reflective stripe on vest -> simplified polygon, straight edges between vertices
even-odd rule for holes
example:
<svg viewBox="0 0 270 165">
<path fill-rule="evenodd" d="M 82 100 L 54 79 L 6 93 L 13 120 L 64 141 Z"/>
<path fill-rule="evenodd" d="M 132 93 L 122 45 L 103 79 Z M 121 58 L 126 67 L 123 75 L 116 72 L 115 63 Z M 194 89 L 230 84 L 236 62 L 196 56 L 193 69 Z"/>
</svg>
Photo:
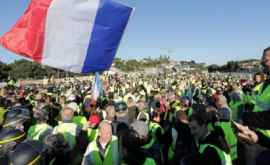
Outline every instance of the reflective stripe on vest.
<svg viewBox="0 0 270 165">
<path fill-rule="evenodd" d="M 144 149 L 148 149 L 152 147 L 155 142 L 154 138 L 151 138 L 151 141 L 143 146 L 141 147 Z"/>
<path fill-rule="evenodd" d="M 148 149 L 152 147 L 157 140 L 156 133 L 156 132 L 158 129 L 159 127 L 161 130 L 163 134 L 163 130 L 158 123 L 153 123 L 155 122 L 150 121 L 148 128 L 149 126 L 149 133 L 151 138 L 150 142 L 146 144 L 143 146 L 141 147 L 144 149 Z"/>
<path fill-rule="evenodd" d="M 4 119 L 4 116 L 6 112 L 6 110 L 2 107 L 0 107 L 0 123 L 1 125 Z"/>
<path fill-rule="evenodd" d="M 152 138 L 150 143 L 148 144 L 152 143 L 150 144 L 155 144 L 153 143 L 157 142 L 157 140 L 156 133 L 158 129 L 160 129 L 162 134 L 164 133 L 164 131 L 162 127 L 157 123 L 150 121 L 148 128 L 149 126 L 149 134 L 151 134 L 151 138 Z"/>
<path fill-rule="evenodd" d="M 95 140 L 96 140 L 96 139 L 98 135 L 98 129 L 88 128 L 87 132 L 87 136 L 90 143 L 91 142 Z"/>
<path fill-rule="evenodd" d="M 10 137 L 12 138 L 0 140 L 0 145 L 2 145 L 15 141 L 20 140 L 25 138 L 26 134 L 24 133 L 15 137 Z"/>
<path fill-rule="evenodd" d="M 263 87 L 263 85 L 262 85 L 259 91 L 258 95 L 255 96 L 255 103 L 256 103 L 254 108 L 254 112 L 266 111 L 270 109 L 270 85 L 267 86 L 264 90 L 265 91 L 262 91 Z"/>
<path fill-rule="evenodd" d="M 255 100 L 256 102 L 255 106 L 253 110 L 255 112 L 259 112 L 266 111 L 270 109 L 270 85 L 267 86 L 264 90 L 263 92 L 262 89 L 264 85 L 260 85 L 260 89 L 259 90 L 258 95 L 255 96 Z M 261 129 L 257 128 L 256 130 L 260 132 L 266 136 L 270 138 L 270 130 Z"/>
<path fill-rule="evenodd" d="M 65 139 L 68 143 L 71 148 L 74 148 L 76 144 L 76 135 L 78 126 L 76 124 L 72 123 L 61 123 L 61 124 L 55 127 L 53 133 L 56 134 L 58 133 L 63 134 L 63 135 Z"/>
<path fill-rule="evenodd" d="M 155 161 L 153 161 L 155 160 L 151 158 L 147 158 L 144 163 L 143 165 L 156 165 Z"/>
<path fill-rule="evenodd" d="M 260 132 L 267 137 L 270 138 L 270 130 L 266 130 L 257 128 L 256 130 Z"/>
<path fill-rule="evenodd" d="M 222 165 L 232 165 L 232 161 L 230 155 L 227 154 L 223 151 L 217 147 L 213 145 L 209 144 L 202 144 L 201 146 L 200 144 L 199 152 L 202 154 L 205 150 L 207 147 L 211 147 L 215 149 L 216 150 L 221 161 Z"/>
<path fill-rule="evenodd" d="M 158 143 L 158 140 L 156 136 L 156 133 L 158 129 L 160 129 L 162 134 L 164 134 L 164 131 L 162 127 L 157 123 L 150 121 L 148 128 L 149 126 L 149 134 L 151 134 L 151 139 L 150 143 L 146 144 L 147 145 L 142 146 L 142 148 L 147 149 L 151 148 L 157 141 Z M 161 155 L 163 155 L 162 151 L 162 144 L 158 144 L 161 145 L 160 147 L 161 161 L 163 160 L 163 156 Z"/>
<path fill-rule="evenodd" d="M 86 117 L 82 116 L 74 116 L 72 120 L 73 122 L 74 123 L 82 127 L 87 123 L 87 121 Z"/>
<path fill-rule="evenodd" d="M 178 134 L 178 133 L 173 127 L 171 131 L 172 135 L 172 143 L 169 148 L 168 153 L 168 159 L 171 160 L 174 158 L 174 153 L 177 140 Z"/>
<path fill-rule="evenodd" d="M 140 120 L 141 116 L 142 115 L 146 116 L 146 122 L 149 122 L 149 114 L 146 112 L 143 111 L 139 112 L 139 113 L 137 117 L 137 120 Z"/>
<path fill-rule="evenodd" d="M 48 124 L 44 123 L 40 124 L 38 124 L 33 126 L 29 128 L 28 133 L 27 139 L 28 138 L 34 140 L 41 140 L 39 139 L 41 135 L 47 131 L 47 130 L 52 129 Z"/>
<path fill-rule="evenodd" d="M 232 112 L 231 113 L 231 117 L 233 120 L 237 120 L 238 118 L 238 114 L 239 108 L 238 110 L 239 106 L 243 103 L 240 101 L 231 101 L 229 104 L 229 106 Z"/>
<path fill-rule="evenodd" d="M 230 155 L 232 160 L 236 160 L 238 156 L 237 153 L 237 138 L 235 134 L 234 133 L 231 122 L 218 122 L 216 125 L 221 127 L 224 133 L 225 137 L 225 139 L 227 143 L 230 147 Z"/>
<path fill-rule="evenodd" d="M 252 90 L 254 95 L 257 95 L 262 87 L 263 85 L 263 83 L 261 83 L 257 85 L 252 89 L 254 90 Z"/>
<path fill-rule="evenodd" d="M 188 109 L 188 117 L 192 117 L 191 116 L 193 113 L 193 108 L 191 107 L 189 108 Z"/>
<path fill-rule="evenodd" d="M 164 131 L 162 127 L 157 123 L 153 122 L 150 121 L 149 126 L 149 133 L 151 133 L 152 137 L 156 138 L 156 132 L 159 128 L 160 129 L 162 134 L 164 133 Z"/>
<path fill-rule="evenodd" d="M 99 149 L 97 146 L 97 142 L 96 140 L 90 143 L 90 148 L 91 160 L 94 164 L 95 165 L 118 165 L 119 162 L 118 157 L 118 152 L 119 154 L 118 147 L 118 141 L 117 137 L 113 136 L 111 141 L 108 145 L 105 152 L 104 159 L 103 161 L 100 156 Z"/>
<path fill-rule="evenodd" d="M 177 107 L 180 107 L 180 103 L 181 105 L 180 101 L 176 100 L 172 103 L 171 108 L 176 110 Z"/>
</svg>

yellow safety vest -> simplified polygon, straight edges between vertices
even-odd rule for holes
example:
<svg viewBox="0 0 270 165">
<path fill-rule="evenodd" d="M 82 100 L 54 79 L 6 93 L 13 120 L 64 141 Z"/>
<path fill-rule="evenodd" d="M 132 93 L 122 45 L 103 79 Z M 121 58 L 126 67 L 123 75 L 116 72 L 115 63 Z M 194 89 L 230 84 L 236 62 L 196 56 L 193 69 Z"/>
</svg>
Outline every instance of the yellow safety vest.
<svg viewBox="0 0 270 165">
<path fill-rule="evenodd" d="M 108 145 L 105 152 L 104 159 L 103 161 L 100 156 L 99 149 L 97 146 L 97 141 L 95 140 L 91 142 L 89 147 L 90 149 L 90 154 L 91 160 L 94 165 L 119 165 L 119 157 L 118 152 L 119 154 L 118 145 L 118 141 L 117 137 L 113 136 L 111 141 Z"/>
<path fill-rule="evenodd" d="M 90 142 L 95 141 L 98 136 L 98 129 L 90 128 L 87 129 L 87 135 L 89 143 Z"/>
<path fill-rule="evenodd" d="M 211 144 L 202 144 L 201 146 L 200 144 L 199 151 L 202 155 L 207 147 L 211 147 L 215 149 L 216 150 L 221 161 L 222 165 L 232 165 L 232 161 L 230 155 L 229 155 L 217 147 Z"/>
<path fill-rule="evenodd" d="M 76 124 L 72 123 L 62 123 L 60 124 L 54 128 L 54 129 L 53 133 L 56 134 L 58 133 L 63 134 L 63 135 L 65 139 L 68 143 L 72 150 L 75 147 L 76 143 L 76 136 L 77 136 L 76 134 L 78 126 Z"/>
<path fill-rule="evenodd" d="M 4 119 L 4 115 L 6 111 L 4 108 L 0 107 L 0 125 L 1 125 Z"/>
<path fill-rule="evenodd" d="M 177 140 L 178 134 L 177 132 L 173 127 L 171 131 L 172 135 L 172 140 L 173 138 L 172 143 L 169 148 L 168 153 L 168 159 L 171 160 L 174 158 L 175 150 L 175 148 Z"/>
<path fill-rule="evenodd" d="M 262 91 L 264 84 L 263 86 L 263 82 L 258 88 L 259 88 L 258 93 L 259 94 L 255 96 L 255 106 L 253 110 L 255 112 L 257 112 L 266 111 L 270 109 L 270 85 L 267 86 L 264 90 L 265 91 Z M 266 136 L 270 138 L 270 130 L 268 130 L 257 128 L 256 130 L 260 132 Z"/>
<path fill-rule="evenodd" d="M 44 134 L 44 133 L 50 129 L 51 129 L 53 128 L 46 123 L 41 123 L 43 124 L 37 124 L 33 126 L 30 127 L 27 133 L 28 134 L 27 138 L 29 139 L 36 140 L 40 140 L 40 136 Z"/>
<path fill-rule="evenodd" d="M 225 139 L 227 143 L 230 147 L 231 151 L 230 149 L 230 155 L 232 160 L 236 160 L 238 158 L 237 151 L 237 138 L 235 134 L 234 133 L 231 122 L 218 122 L 217 125 L 221 127 L 224 133 L 225 137 Z"/>
<path fill-rule="evenodd" d="M 87 121 L 86 117 L 82 116 L 74 116 L 72 120 L 73 122 L 74 123 L 82 127 L 87 123 Z"/>
<path fill-rule="evenodd" d="M 260 88 L 258 95 L 256 95 L 254 99 L 255 99 L 255 106 L 253 111 L 256 112 L 266 111 L 270 109 L 270 85 L 267 86 L 264 90 L 265 91 L 261 91 L 263 90 L 263 85 L 261 85 Z"/>
</svg>

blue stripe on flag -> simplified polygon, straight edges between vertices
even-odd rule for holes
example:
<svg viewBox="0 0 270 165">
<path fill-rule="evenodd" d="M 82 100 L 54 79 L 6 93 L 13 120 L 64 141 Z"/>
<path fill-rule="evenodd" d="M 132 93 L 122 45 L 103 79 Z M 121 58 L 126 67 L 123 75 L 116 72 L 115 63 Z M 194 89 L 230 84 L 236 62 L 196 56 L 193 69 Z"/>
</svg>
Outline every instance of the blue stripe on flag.
<svg viewBox="0 0 270 165">
<path fill-rule="evenodd" d="M 117 50 L 121 39 L 129 19 L 130 15 L 132 11 L 132 8 L 123 5 L 109 0 L 101 0 L 97 13 L 95 21 L 94 26 L 90 40 L 84 65 L 82 69 L 82 73 L 93 72 L 108 70 L 112 63 Z"/>
</svg>

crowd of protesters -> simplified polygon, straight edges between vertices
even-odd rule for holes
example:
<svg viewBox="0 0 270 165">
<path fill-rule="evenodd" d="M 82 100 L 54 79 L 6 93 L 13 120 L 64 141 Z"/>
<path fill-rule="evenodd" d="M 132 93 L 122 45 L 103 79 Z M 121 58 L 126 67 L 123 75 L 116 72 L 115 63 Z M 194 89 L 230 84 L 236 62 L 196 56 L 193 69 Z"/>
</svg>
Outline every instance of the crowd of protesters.
<svg viewBox="0 0 270 165">
<path fill-rule="evenodd" d="M 64 81 L 60 83 L 51 82 L 47 84 L 20 86 L 16 87 L 11 83 L 1 89 L 0 98 L 0 165 L 125 165 L 197 165 L 201 164 L 214 165 L 263 165 L 270 164 L 270 82 L 268 78 L 270 71 L 270 47 L 264 50 L 262 61 L 263 72 L 255 74 L 253 80 L 243 79 L 233 76 L 225 76 L 214 74 L 209 75 L 200 73 L 193 74 L 172 72 L 158 75 L 128 74 L 103 74 L 102 78 L 103 86 L 98 98 L 94 100 L 91 80 L 80 81 L 76 79 Z"/>
</svg>

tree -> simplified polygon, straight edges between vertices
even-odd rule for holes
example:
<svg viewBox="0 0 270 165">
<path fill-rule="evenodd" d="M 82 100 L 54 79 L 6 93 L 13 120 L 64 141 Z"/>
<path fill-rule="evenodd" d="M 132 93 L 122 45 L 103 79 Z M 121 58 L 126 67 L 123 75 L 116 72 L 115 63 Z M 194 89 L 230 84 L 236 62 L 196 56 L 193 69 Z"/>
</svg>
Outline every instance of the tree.
<svg viewBox="0 0 270 165">
<path fill-rule="evenodd" d="M 230 72 L 235 72 L 239 71 L 240 67 L 239 64 L 239 62 L 234 61 L 231 61 L 227 62 L 227 71 Z"/>
<path fill-rule="evenodd" d="M 3 81 L 7 80 L 9 76 L 9 73 L 11 69 L 8 65 L 2 62 L 0 62 L 0 82 Z"/>
<path fill-rule="evenodd" d="M 191 64 L 195 65 L 197 63 L 193 60 L 191 60 Z"/>
<path fill-rule="evenodd" d="M 220 70 L 220 67 L 218 65 L 212 64 L 214 65 L 209 65 L 207 68 L 209 72 L 215 72 Z"/>
<path fill-rule="evenodd" d="M 11 77 L 18 79 L 25 79 L 30 78 L 37 79 L 41 79 L 45 76 L 49 77 L 53 75 L 56 77 L 60 75 L 57 73 L 65 73 L 64 71 L 57 69 L 49 67 L 36 63 L 25 60 L 17 60 L 10 64 L 9 65 L 10 69 L 9 73 Z M 69 74 L 72 75 L 76 75 L 74 74 Z"/>
</svg>

